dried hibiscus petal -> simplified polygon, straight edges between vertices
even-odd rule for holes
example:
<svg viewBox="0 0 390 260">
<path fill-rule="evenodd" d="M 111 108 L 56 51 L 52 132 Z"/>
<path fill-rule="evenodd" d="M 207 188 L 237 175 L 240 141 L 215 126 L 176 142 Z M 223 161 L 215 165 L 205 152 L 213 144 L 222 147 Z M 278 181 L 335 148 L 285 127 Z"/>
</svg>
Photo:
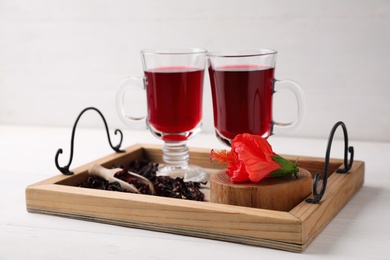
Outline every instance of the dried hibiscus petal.
<svg viewBox="0 0 390 260">
<path fill-rule="evenodd" d="M 204 193 L 200 190 L 201 186 L 201 183 L 195 182 L 184 182 L 182 178 L 178 178 L 174 179 L 167 176 L 157 176 L 158 164 L 144 160 L 134 160 L 124 167 L 122 166 L 117 166 L 123 169 L 115 174 L 115 177 L 134 185 L 139 190 L 141 194 L 149 194 L 150 192 L 149 186 L 143 183 L 137 181 L 137 179 L 132 177 L 128 172 L 129 171 L 136 173 L 150 180 L 153 184 L 155 191 L 154 195 L 166 197 L 200 201 L 204 201 Z M 99 177 L 93 176 L 89 176 L 86 181 L 85 181 L 78 186 L 81 187 L 125 192 L 127 190 L 121 189 L 120 184 L 115 182 L 110 183 Z M 113 168 L 118 168 L 115 165 Z"/>
</svg>

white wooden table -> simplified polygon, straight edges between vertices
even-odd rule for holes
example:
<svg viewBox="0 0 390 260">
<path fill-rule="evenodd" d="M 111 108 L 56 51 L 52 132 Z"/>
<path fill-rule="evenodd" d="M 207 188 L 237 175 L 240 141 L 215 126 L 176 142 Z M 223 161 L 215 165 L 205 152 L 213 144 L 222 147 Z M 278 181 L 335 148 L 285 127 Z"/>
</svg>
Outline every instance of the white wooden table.
<svg viewBox="0 0 390 260">
<path fill-rule="evenodd" d="M 0 174 L 2 182 L 0 189 L 0 259 L 180 259 L 333 259 L 390 259 L 390 172 L 389 168 L 390 154 L 390 143 L 378 143 L 350 140 L 349 144 L 355 148 L 355 159 L 365 161 L 366 165 L 364 186 L 304 252 L 300 254 L 238 244 L 128 228 L 46 215 L 27 213 L 25 201 L 25 190 L 26 186 L 59 174 L 54 163 L 55 152 L 61 147 L 64 151 L 59 157 L 60 165 L 66 165 L 69 160 L 71 128 L 53 128 L 0 125 Z M 74 159 L 71 168 L 84 164 L 112 152 L 103 129 L 88 129 L 81 126 L 76 131 Z M 272 136 L 269 141 L 276 153 L 324 157 L 327 140 L 291 138 Z M 161 143 L 147 131 L 136 131 L 124 130 L 123 148 L 136 143 Z M 200 134 L 189 142 L 190 147 L 226 148 L 212 135 Z M 332 146 L 331 158 L 343 158 L 343 141 L 337 139 Z M 115 144 L 119 141 L 111 129 L 110 133 Z M 340 128 L 336 137 L 342 137 Z"/>
</svg>

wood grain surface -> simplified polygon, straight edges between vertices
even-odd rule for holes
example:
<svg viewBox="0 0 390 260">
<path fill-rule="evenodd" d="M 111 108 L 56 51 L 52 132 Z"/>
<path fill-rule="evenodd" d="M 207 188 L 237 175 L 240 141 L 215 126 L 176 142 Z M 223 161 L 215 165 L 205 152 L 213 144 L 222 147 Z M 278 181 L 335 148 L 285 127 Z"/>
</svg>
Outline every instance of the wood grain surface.
<svg viewBox="0 0 390 260">
<path fill-rule="evenodd" d="M 297 174 L 298 178 L 293 175 L 289 177 L 279 178 L 266 178 L 257 183 L 248 182 L 240 183 L 232 183 L 229 177 L 224 170 L 212 175 L 210 179 L 210 201 L 212 202 L 233 205 L 282 211 L 289 211 L 297 205 L 308 196 L 309 196 L 312 190 L 312 176 L 309 171 L 302 168 L 300 168 Z"/>
</svg>

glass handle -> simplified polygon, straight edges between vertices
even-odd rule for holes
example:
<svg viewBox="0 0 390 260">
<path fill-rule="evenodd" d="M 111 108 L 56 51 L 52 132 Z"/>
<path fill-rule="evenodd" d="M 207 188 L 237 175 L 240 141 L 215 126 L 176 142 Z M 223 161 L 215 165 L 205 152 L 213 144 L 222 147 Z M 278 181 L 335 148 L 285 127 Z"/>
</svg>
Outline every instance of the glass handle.
<svg viewBox="0 0 390 260">
<path fill-rule="evenodd" d="M 116 99 L 116 103 L 117 111 L 122 121 L 127 125 L 132 126 L 136 126 L 142 123 L 145 127 L 146 123 L 146 116 L 134 116 L 130 114 L 127 113 L 125 107 L 125 99 L 127 92 L 129 92 L 137 88 L 145 89 L 144 84 L 144 77 L 132 77 L 125 79 L 120 83 L 118 93 L 117 91 Z"/>
<path fill-rule="evenodd" d="M 306 110 L 306 104 L 305 97 L 304 93 L 299 85 L 295 82 L 291 80 L 275 80 L 274 85 L 274 95 L 278 91 L 285 89 L 292 91 L 297 101 L 297 112 L 296 119 L 291 122 L 284 123 L 282 122 L 273 122 L 273 134 L 287 133 L 291 133 L 299 129 L 303 122 L 304 117 Z"/>
</svg>

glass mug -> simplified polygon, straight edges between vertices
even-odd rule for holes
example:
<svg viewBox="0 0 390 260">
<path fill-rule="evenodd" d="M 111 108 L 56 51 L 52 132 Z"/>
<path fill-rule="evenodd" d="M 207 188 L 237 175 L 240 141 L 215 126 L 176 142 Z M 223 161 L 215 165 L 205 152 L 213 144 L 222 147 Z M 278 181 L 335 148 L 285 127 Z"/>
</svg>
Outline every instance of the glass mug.
<svg viewBox="0 0 390 260">
<path fill-rule="evenodd" d="M 229 146 L 231 142 L 237 134 L 247 133 L 254 134 L 267 138 L 277 129 L 288 132 L 296 130 L 301 126 L 305 110 L 305 104 L 303 92 L 299 85 L 290 80 L 275 80 L 274 75 L 277 51 L 266 49 L 260 49 L 258 50 L 243 50 L 226 52 L 218 51 L 208 53 L 208 67 L 212 94 L 214 125 L 217 138 L 223 143 Z M 292 122 L 286 123 L 274 122 L 272 116 L 272 98 L 274 93 L 282 89 L 290 89 L 294 94 L 298 103 L 297 118 Z M 278 83 L 289 83 L 283 85 Z"/>
<path fill-rule="evenodd" d="M 139 77 L 129 78 L 123 81 L 120 86 L 117 95 L 117 110 L 122 120 L 129 125 L 133 125 L 137 124 L 141 121 L 145 121 L 148 128 L 154 136 L 164 141 L 163 156 L 164 166 L 158 169 L 158 175 L 167 175 L 174 178 L 180 177 L 187 181 L 196 181 L 200 182 L 207 181 L 208 175 L 202 168 L 190 165 L 188 165 L 189 155 L 186 141 L 201 131 L 202 117 L 202 101 L 204 74 L 206 63 L 206 55 L 207 51 L 202 49 L 190 49 L 156 50 L 147 49 L 141 51 L 141 56 L 144 73 L 144 77 Z M 146 90 L 147 104 L 147 116 L 143 117 L 136 117 L 127 114 L 124 108 L 124 100 L 125 94 L 139 85 L 140 80 L 144 81 L 144 89 Z"/>
</svg>

